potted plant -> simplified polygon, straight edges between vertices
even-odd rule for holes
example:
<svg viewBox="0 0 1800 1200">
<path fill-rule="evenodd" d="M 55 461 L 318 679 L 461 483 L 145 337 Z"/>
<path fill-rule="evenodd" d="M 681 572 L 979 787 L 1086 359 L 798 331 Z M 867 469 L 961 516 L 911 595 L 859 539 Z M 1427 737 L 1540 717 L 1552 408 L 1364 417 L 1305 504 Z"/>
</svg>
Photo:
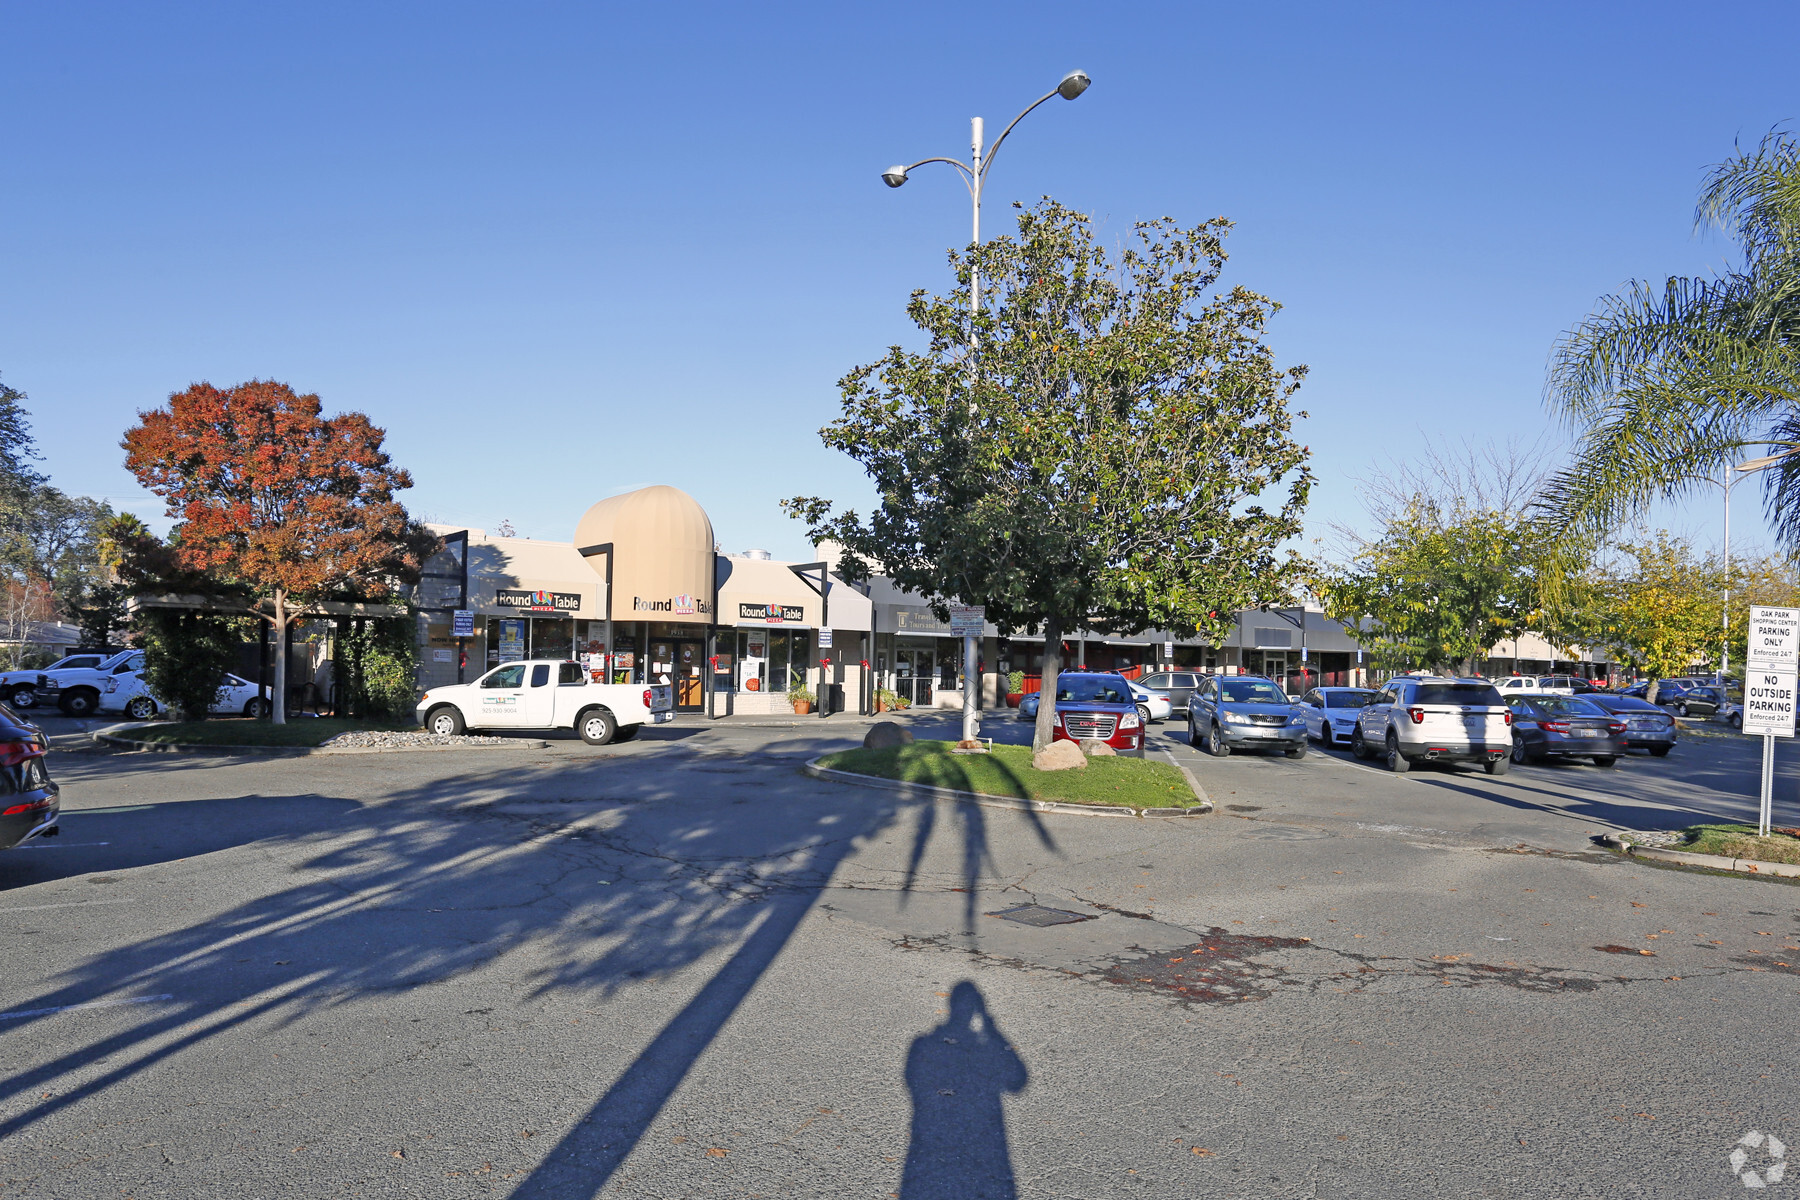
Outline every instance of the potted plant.
<svg viewBox="0 0 1800 1200">
<path fill-rule="evenodd" d="M 1023 697 L 1024 671 L 1015 669 L 1008 674 L 1008 693 L 1006 697 L 1006 702 L 1009 707 L 1016 708 Z"/>
<path fill-rule="evenodd" d="M 889 689 L 881 688 L 875 692 L 875 702 L 877 712 L 892 711 L 900 711 L 910 706 L 910 701 Z"/>
<path fill-rule="evenodd" d="M 794 681 L 788 690 L 787 697 L 797 715 L 806 715 L 810 713 L 813 705 L 814 694 L 805 681 L 803 677 Z"/>
</svg>

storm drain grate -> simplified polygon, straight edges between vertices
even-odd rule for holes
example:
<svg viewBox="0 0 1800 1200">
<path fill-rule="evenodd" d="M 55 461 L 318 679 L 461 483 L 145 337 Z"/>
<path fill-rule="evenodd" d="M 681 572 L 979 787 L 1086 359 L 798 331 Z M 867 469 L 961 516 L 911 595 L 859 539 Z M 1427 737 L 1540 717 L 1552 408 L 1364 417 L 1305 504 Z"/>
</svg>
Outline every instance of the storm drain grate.
<svg viewBox="0 0 1800 1200">
<path fill-rule="evenodd" d="M 1050 908 L 1035 904 L 1029 904 L 984 915 L 1038 927 L 1046 927 L 1095 919 L 1092 915 L 1082 914 Z"/>
</svg>

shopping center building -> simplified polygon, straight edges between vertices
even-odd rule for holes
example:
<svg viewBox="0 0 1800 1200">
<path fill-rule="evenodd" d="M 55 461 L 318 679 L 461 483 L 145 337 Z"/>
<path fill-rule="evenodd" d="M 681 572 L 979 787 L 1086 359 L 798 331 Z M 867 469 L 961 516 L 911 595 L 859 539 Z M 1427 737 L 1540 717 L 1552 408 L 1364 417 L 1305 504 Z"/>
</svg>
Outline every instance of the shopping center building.
<svg viewBox="0 0 1800 1200">
<path fill-rule="evenodd" d="M 672 684 L 679 710 L 721 716 L 791 713 L 790 690 L 817 696 L 822 670 L 833 687 L 834 710 L 870 711 L 880 688 L 922 707 L 961 706 L 961 643 L 925 600 L 880 577 L 854 585 L 837 576 L 829 546 L 809 562 L 775 562 L 766 551 L 728 552 L 718 545 L 709 516 L 691 496 L 660 484 L 602 500 L 582 515 L 569 542 L 495 536 L 480 530 L 432 524 L 445 546 L 429 561 L 415 599 L 420 612 L 421 688 L 476 679 L 492 666 L 522 658 L 580 659 L 598 679 Z M 1266 674 L 1291 688 L 1368 683 L 1362 652 L 1343 626 L 1314 608 L 1240 612 L 1229 634 L 1216 642 L 1154 630 L 1129 635 L 1079 630 L 1064 641 L 1064 667 L 1139 672 L 1165 667 L 1198 672 Z M 1043 659 L 1042 637 L 1002 635 L 990 624 L 981 642 L 981 703 L 997 707 L 1021 674 L 1032 691 Z M 1531 670 L 1523 655 L 1515 643 L 1513 661 Z"/>
</svg>

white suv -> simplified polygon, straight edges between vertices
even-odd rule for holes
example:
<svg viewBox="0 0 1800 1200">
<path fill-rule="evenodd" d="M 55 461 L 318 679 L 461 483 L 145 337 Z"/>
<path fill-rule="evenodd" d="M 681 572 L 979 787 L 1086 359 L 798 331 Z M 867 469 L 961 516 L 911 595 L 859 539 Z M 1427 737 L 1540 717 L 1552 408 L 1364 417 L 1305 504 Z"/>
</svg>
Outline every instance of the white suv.
<svg viewBox="0 0 1800 1200">
<path fill-rule="evenodd" d="M 1361 711 L 1351 734 L 1351 750 L 1360 760 L 1382 754 L 1390 771 L 1401 774 L 1420 761 L 1464 761 L 1481 763 L 1488 774 L 1503 775 L 1510 769 L 1512 715 L 1498 689 L 1486 682 L 1409 676 L 1389 680 Z"/>
</svg>

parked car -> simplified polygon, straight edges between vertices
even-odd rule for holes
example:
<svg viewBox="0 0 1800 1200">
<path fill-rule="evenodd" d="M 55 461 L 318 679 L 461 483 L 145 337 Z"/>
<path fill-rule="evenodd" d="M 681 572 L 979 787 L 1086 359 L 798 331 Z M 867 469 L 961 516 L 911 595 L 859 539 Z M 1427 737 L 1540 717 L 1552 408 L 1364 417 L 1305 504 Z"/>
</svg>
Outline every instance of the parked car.
<svg viewBox="0 0 1800 1200">
<path fill-rule="evenodd" d="M 134 720 L 150 720 L 165 712 L 165 706 L 150 691 L 141 671 L 130 671 L 108 677 L 103 685 L 97 711 L 104 713 L 120 713 Z M 214 715 L 238 715 L 255 718 L 265 715 L 270 706 L 271 690 L 228 673 L 223 676 L 215 701 L 207 710 Z"/>
<path fill-rule="evenodd" d="M 470 729 L 492 730 L 572 728 L 592 746 L 632 740 L 645 724 L 658 724 L 673 720 L 673 685 L 609 684 L 593 681 L 577 661 L 526 660 L 498 666 L 473 683 L 436 687 L 426 692 L 416 707 L 417 718 L 429 733 L 452 737 Z"/>
<path fill-rule="evenodd" d="M 1241 675 L 1237 676 L 1207 676 L 1188 699 L 1188 733 L 1190 744 L 1203 747 L 1212 755 L 1224 757 L 1236 750 L 1275 750 L 1297 759 L 1306 756 L 1308 736 L 1303 712 L 1271 678 Z"/>
<path fill-rule="evenodd" d="M 37 703 L 57 706 L 65 715 L 78 717 L 91 715 L 97 710 L 104 683 L 113 676 L 143 670 L 145 653 L 140 650 L 127 650 L 105 659 L 93 667 L 65 668 L 41 673 L 35 688 Z"/>
<path fill-rule="evenodd" d="M 1422 677 L 1391 678 L 1359 712 L 1351 733 L 1351 751 L 1360 759 L 1383 755 L 1391 772 L 1404 773 L 1415 763 L 1429 761 L 1480 763 L 1488 774 L 1501 775 L 1509 771 L 1511 713 L 1496 686 L 1483 681 Z"/>
<path fill-rule="evenodd" d="M 1625 740 L 1628 748 L 1648 750 L 1655 757 L 1665 757 L 1676 745 L 1678 734 L 1676 723 L 1664 708 L 1634 696 L 1605 694 L 1587 697 L 1587 701 L 1626 723 Z"/>
<path fill-rule="evenodd" d="M 13 848 L 33 838 L 57 836 L 58 831 L 59 789 L 49 776 L 46 760 L 48 740 L 41 730 L 5 704 L 0 703 L 0 850 Z"/>
<path fill-rule="evenodd" d="M 1669 703 L 1678 717 L 1720 715 L 1732 702 L 1725 690 L 1713 685 L 1701 685 L 1683 691 Z"/>
<path fill-rule="evenodd" d="M 1539 762 L 1547 758 L 1588 757 L 1601 768 L 1612 768 L 1627 749 L 1627 722 L 1601 708 L 1597 703 L 1585 697 L 1539 694 L 1509 697 L 1507 702 L 1512 711 L 1512 762 L 1521 763 Z"/>
<path fill-rule="evenodd" d="M 1138 681 L 1145 688 L 1169 696 L 1173 712 L 1186 714 L 1190 695 L 1198 687 L 1200 679 L 1205 677 L 1194 672 L 1180 671 L 1162 671 L 1146 675 Z"/>
<path fill-rule="evenodd" d="M 1116 750 L 1143 757 L 1146 726 L 1131 681 L 1115 673 L 1085 672 L 1064 672 L 1057 676 L 1056 722 L 1052 740 L 1081 740 L 1092 737 L 1106 742 Z M 1041 692 L 1025 696 L 1019 707 L 1019 720 L 1036 720 Z"/>
<path fill-rule="evenodd" d="M 1161 692 L 1149 688 L 1138 682 L 1127 680 L 1136 703 L 1140 718 L 1146 725 L 1167 720 L 1173 714 L 1173 702 L 1171 697 Z"/>
<path fill-rule="evenodd" d="M 97 666 L 114 652 L 80 652 L 68 655 L 44 667 L 28 670 L 17 670 L 0 673 L 0 699 L 17 710 L 29 709 L 37 704 L 36 688 L 39 677 L 47 673 L 67 669 L 91 668 Z"/>
<path fill-rule="evenodd" d="M 1319 687 L 1309 691 L 1300 698 L 1308 736 L 1328 747 L 1342 741 L 1347 744 L 1362 707 L 1377 694 L 1374 689 L 1345 687 Z"/>
<path fill-rule="evenodd" d="M 1495 682 L 1494 686 L 1504 694 L 1519 693 L 1538 693 L 1571 695 L 1581 691 L 1595 690 L 1587 680 L 1564 674 L 1560 675 L 1512 675 Z"/>
</svg>

